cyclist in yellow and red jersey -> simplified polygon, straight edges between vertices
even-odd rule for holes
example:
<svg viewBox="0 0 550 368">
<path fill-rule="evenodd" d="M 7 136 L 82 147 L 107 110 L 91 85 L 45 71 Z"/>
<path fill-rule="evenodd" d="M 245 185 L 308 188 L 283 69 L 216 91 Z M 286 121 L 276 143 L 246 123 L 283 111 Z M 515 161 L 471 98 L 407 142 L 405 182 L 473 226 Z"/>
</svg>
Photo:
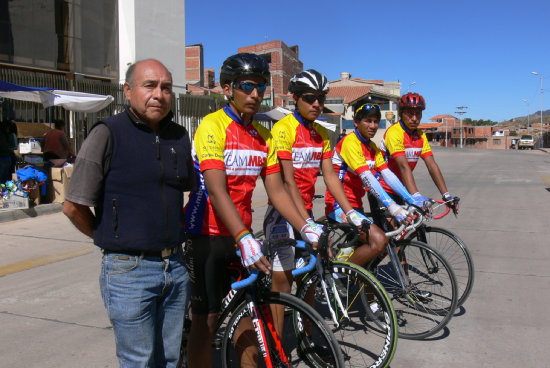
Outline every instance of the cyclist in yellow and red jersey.
<svg viewBox="0 0 550 368">
<path fill-rule="evenodd" d="M 415 205 L 424 205 L 414 199 L 388 167 L 379 149 L 371 140 L 377 132 L 381 117 L 380 108 L 377 104 L 367 103 L 361 105 L 355 110 L 354 117 L 355 130 L 340 141 L 335 148 L 332 159 L 334 170 L 342 182 L 346 195 L 354 209 L 360 212 L 364 212 L 362 199 L 368 189 L 371 194 L 387 208 L 390 213 L 399 222 L 407 222 L 408 212 L 398 204 L 387 194 L 376 178 L 381 176 L 388 182 L 392 189 L 402 197 L 407 203 Z M 348 261 L 364 266 L 372 258 L 384 250 L 386 244 L 363 244 L 352 253 Z M 342 211 L 329 191 L 327 191 L 325 197 L 325 212 L 328 217 L 338 221 Z"/>
<path fill-rule="evenodd" d="M 275 124 L 271 131 L 275 144 L 285 185 L 303 217 L 307 217 L 310 223 L 314 223 L 312 213 L 313 204 L 312 200 L 315 193 L 315 184 L 320 167 L 322 168 L 323 178 L 328 189 L 340 204 L 348 220 L 358 227 L 365 217 L 353 209 L 346 196 L 341 183 L 332 168 L 330 143 L 326 129 L 314 121 L 322 114 L 326 95 L 329 91 L 327 77 L 315 70 L 310 69 L 293 76 L 289 83 L 288 90 L 293 96 L 296 106 L 296 110 Z M 288 247 L 282 247 L 277 250 L 273 265 L 273 291 L 290 292 L 292 281 L 291 272 L 295 265 L 294 258 L 294 248 Z M 264 223 L 265 238 L 292 238 L 294 231 L 275 209 L 270 206 L 266 212 Z M 385 246 L 387 241 L 382 231 L 374 225 L 369 232 L 371 241 Z"/>
<path fill-rule="evenodd" d="M 229 103 L 226 107 L 206 116 L 197 129 L 193 144 L 194 163 L 197 180 L 197 189 L 191 193 L 185 211 L 185 229 L 190 240 L 186 245 L 187 264 L 190 273 L 192 322 L 188 346 L 188 367 L 212 367 L 212 340 L 222 299 L 230 289 L 230 280 L 226 265 L 235 258 L 235 243 L 240 248 L 242 265 L 267 273 L 272 269 L 261 250 L 261 245 L 250 232 L 252 219 L 251 198 L 258 176 L 262 177 L 267 192 L 273 204 L 292 225 L 301 230 L 302 239 L 312 243 L 317 242 L 320 234 L 319 229 L 308 224 L 300 214 L 284 187 L 270 132 L 251 118 L 259 109 L 270 75 L 268 63 L 259 55 L 243 53 L 231 56 L 224 61 L 220 73 L 220 82 Z"/>
<path fill-rule="evenodd" d="M 444 178 L 434 158 L 433 153 L 424 132 L 418 128 L 422 117 L 422 112 L 425 108 L 426 104 L 424 98 L 417 93 L 407 93 L 400 98 L 398 105 L 399 122 L 390 127 L 386 132 L 380 148 L 384 153 L 389 167 L 400 179 L 408 190 L 416 199 L 427 201 L 428 199 L 420 194 L 415 182 L 412 172 L 421 157 L 424 161 L 430 175 L 445 201 L 453 201 L 454 197 L 449 194 Z M 382 185 L 389 193 L 393 193 L 392 189 L 382 180 Z"/>
</svg>

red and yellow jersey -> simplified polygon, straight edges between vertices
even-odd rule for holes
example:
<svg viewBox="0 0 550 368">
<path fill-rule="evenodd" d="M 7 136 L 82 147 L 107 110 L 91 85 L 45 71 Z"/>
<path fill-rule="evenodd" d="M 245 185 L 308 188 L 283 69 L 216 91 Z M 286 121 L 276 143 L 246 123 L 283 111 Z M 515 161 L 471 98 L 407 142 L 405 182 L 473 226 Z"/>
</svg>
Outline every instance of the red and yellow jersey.
<svg viewBox="0 0 550 368">
<path fill-rule="evenodd" d="M 360 176 L 364 171 L 371 170 L 374 176 L 380 171 L 388 167 L 381 152 L 373 141 L 365 139 L 356 129 L 353 133 L 349 134 L 338 143 L 333 153 L 332 162 L 335 170 L 343 185 L 347 197 L 352 207 L 357 208 L 363 208 L 362 198 L 365 193 L 365 188 Z M 335 200 L 328 190 L 325 192 L 326 213 L 334 212 L 334 204 Z"/>
<path fill-rule="evenodd" d="M 226 107 L 208 115 L 201 122 L 195 134 L 192 151 L 197 181 L 197 189 L 190 193 L 188 202 L 185 208 L 185 229 L 188 233 L 211 235 L 231 235 L 222 221 L 216 214 L 209 198 L 202 173 L 206 170 L 216 169 L 225 171 L 227 190 L 239 213 L 245 225 L 249 230 L 252 222 L 251 199 L 259 175 L 265 176 L 280 170 L 277 158 L 272 143 L 271 135 L 268 129 L 254 121 L 246 127 L 242 125 L 241 120 L 227 105 Z"/>
<path fill-rule="evenodd" d="M 313 207 L 312 200 L 315 193 L 315 184 L 321 163 L 322 159 L 327 159 L 331 157 L 331 149 L 327 131 L 326 129 L 317 123 L 306 123 L 299 113 L 296 110 L 293 114 L 289 114 L 274 125 L 271 131 L 273 137 L 275 149 L 279 160 L 292 160 L 293 164 L 295 181 L 302 196 L 307 210 L 311 210 Z"/>
<path fill-rule="evenodd" d="M 420 158 L 425 158 L 434 154 L 433 153 L 424 132 L 419 129 L 413 132 L 409 130 L 403 122 L 400 121 L 388 128 L 381 143 L 380 148 L 383 153 L 386 160 L 391 171 L 402 181 L 401 173 L 397 164 L 394 157 L 405 156 L 412 171 L 414 170 Z M 385 190 L 390 193 L 394 192 L 380 177 L 380 182 Z"/>
</svg>

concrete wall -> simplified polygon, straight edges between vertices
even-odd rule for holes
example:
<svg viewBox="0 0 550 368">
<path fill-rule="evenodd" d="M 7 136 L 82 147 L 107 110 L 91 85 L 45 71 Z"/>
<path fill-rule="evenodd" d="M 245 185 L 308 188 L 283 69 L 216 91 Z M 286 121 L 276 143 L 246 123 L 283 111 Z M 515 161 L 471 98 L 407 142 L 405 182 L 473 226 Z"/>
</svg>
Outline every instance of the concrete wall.
<svg viewBox="0 0 550 368">
<path fill-rule="evenodd" d="M 172 72 L 174 92 L 179 93 L 184 93 L 186 84 L 185 61 L 185 0 L 177 0 L 151 1 L 145 0 L 119 0 L 121 31 L 128 33 L 120 36 L 121 53 L 124 52 L 124 61 L 121 55 L 121 66 L 120 75 L 124 76 L 129 64 L 142 59 L 155 58 L 162 62 Z"/>
</svg>

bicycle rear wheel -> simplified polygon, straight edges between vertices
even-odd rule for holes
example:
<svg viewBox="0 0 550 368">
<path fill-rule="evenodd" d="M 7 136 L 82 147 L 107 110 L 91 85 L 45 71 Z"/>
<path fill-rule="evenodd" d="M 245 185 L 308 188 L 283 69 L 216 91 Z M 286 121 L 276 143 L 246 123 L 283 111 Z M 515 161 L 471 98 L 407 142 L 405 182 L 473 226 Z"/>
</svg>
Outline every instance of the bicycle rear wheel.
<svg viewBox="0 0 550 368">
<path fill-rule="evenodd" d="M 426 226 L 418 229 L 415 235 L 418 240 L 426 243 L 432 248 L 439 252 L 449 263 L 452 268 L 456 278 L 458 289 L 458 306 L 462 305 L 468 297 L 472 289 L 474 281 L 474 266 L 473 259 L 465 243 L 460 238 L 450 231 L 439 227 L 430 226 Z"/>
<path fill-rule="evenodd" d="M 260 322 L 264 332 L 259 338 L 254 330 L 239 335 L 239 328 L 246 324 L 250 324 L 250 312 L 248 302 L 244 301 L 235 308 L 228 322 L 222 342 L 222 367 L 241 367 L 240 355 L 243 359 L 256 360 L 258 367 L 266 367 L 258 342 L 260 337 L 264 342 L 273 367 L 344 367 L 342 353 L 332 333 L 320 315 L 308 304 L 294 296 L 289 294 L 270 292 L 256 304 L 256 311 L 260 316 Z M 277 321 L 273 321 L 269 305 L 280 305 L 284 307 L 284 319 L 283 336 L 279 338 L 274 330 Z M 283 346 L 277 346 L 277 341 L 281 342 Z"/>
<path fill-rule="evenodd" d="M 402 287 L 400 279 L 390 258 L 386 257 L 376 266 L 374 273 L 391 298 L 397 317 L 399 337 L 410 339 L 422 339 L 437 333 L 449 322 L 453 315 L 457 304 L 457 286 L 454 274 L 450 265 L 441 255 L 426 244 L 415 240 L 399 241 L 398 259 L 402 263 L 406 278 L 406 288 Z"/>
<path fill-rule="evenodd" d="M 318 272 L 312 272 L 304 276 L 296 293 L 299 298 L 303 299 L 313 290 L 315 294 L 315 310 L 321 314 L 327 323 L 331 327 L 343 353 L 346 367 L 387 367 L 394 356 L 397 342 L 397 321 L 391 302 L 385 290 L 373 276 L 361 267 L 348 262 L 333 261 L 329 270 L 328 280 L 333 279 L 342 305 L 339 305 L 330 286 L 328 302 L 322 289 Z M 329 302 L 335 312 L 336 324 L 330 312 Z M 348 317 L 345 316 L 344 311 L 347 312 Z"/>
</svg>

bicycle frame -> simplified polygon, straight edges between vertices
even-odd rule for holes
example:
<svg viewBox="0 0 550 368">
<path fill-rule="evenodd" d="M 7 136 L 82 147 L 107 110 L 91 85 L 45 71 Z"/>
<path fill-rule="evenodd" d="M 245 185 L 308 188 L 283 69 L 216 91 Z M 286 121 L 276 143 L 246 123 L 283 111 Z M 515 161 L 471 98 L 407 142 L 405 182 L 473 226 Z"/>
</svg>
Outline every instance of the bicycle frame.
<svg viewBox="0 0 550 368">
<path fill-rule="evenodd" d="M 274 322 L 269 308 L 259 308 L 257 304 L 258 299 L 257 296 L 268 290 L 254 282 L 249 286 L 237 290 L 234 283 L 231 289 L 223 300 L 221 310 L 219 315 L 216 329 L 219 329 L 232 310 L 243 300 L 247 300 L 247 308 L 248 312 L 251 317 L 251 321 L 259 346 L 259 351 L 265 363 L 266 367 L 272 367 L 272 358 L 270 354 L 269 342 L 266 337 L 266 333 L 264 325 L 268 328 L 271 334 L 274 346 L 281 360 L 287 364 L 290 364 L 283 349 L 281 340 L 276 332 Z M 235 263 L 228 267 L 237 270 L 242 274 L 245 269 L 240 265 Z"/>
</svg>

